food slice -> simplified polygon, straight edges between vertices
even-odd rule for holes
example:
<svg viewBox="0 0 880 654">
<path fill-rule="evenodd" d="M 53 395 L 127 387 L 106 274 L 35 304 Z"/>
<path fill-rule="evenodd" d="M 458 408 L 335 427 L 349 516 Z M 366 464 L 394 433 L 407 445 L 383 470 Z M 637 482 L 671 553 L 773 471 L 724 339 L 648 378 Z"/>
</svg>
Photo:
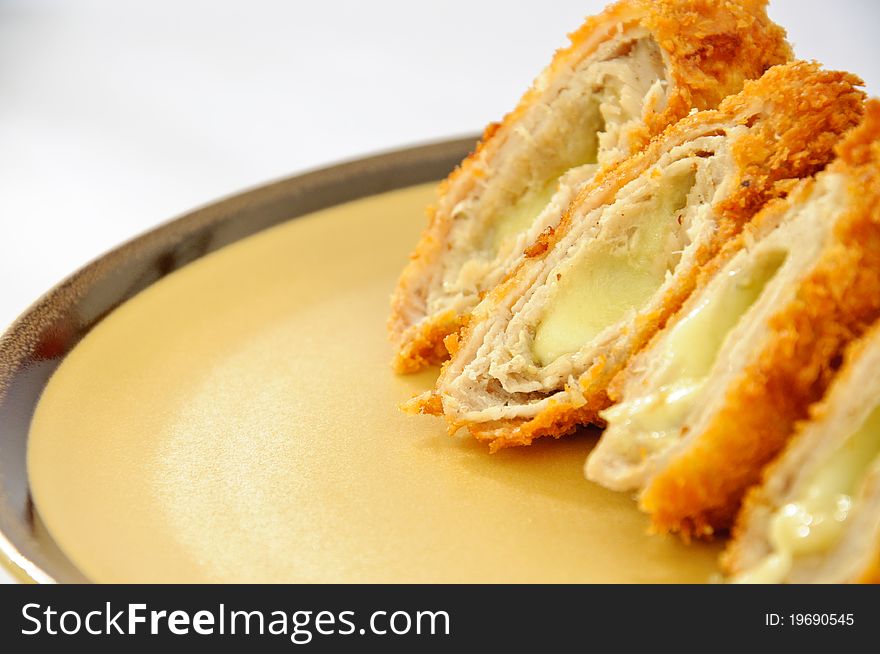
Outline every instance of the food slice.
<svg viewBox="0 0 880 654">
<path fill-rule="evenodd" d="M 651 514 L 656 527 L 702 537 L 729 526 L 747 488 L 758 481 L 763 467 L 783 448 L 796 423 L 821 396 L 846 345 L 880 315 L 880 174 L 879 159 L 880 104 L 871 102 L 865 122 L 840 145 L 840 158 L 814 179 L 806 181 L 785 200 L 771 204 L 711 263 L 694 294 L 642 352 L 635 356 L 609 390 L 618 403 L 602 413 L 609 426 L 587 461 L 587 477 L 613 489 L 641 491 L 640 505 Z"/>
<path fill-rule="evenodd" d="M 549 230 L 531 247 L 512 275 L 486 296 L 459 337 L 449 339 L 454 354 L 441 373 L 434 394 L 416 399 L 408 408 L 445 416 L 452 430 L 465 427 L 479 439 L 490 441 L 493 448 L 525 444 L 540 436 L 560 436 L 596 419 L 598 411 L 609 405 L 606 390 L 611 379 L 683 303 L 694 287 L 699 272 L 769 198 L 782 194 L 799 178 L 816 172 L 833 157 L 833 147 L 843 132 L 857 123 L 862 111 L 863 94 L 854 87 L 860 80 L 845 73 L 822 71 L 817 65 L 802 62 L 771 68 L 759 81 L 747 83 L 743 92 L 724 101 L 720 108 L 688 116 L 651 143 L 644 151 L 603 172 L 579 193 L 556 230 Z"/>
<path fill-rule="evenodd" d="M 457 330 L 485 291 L 497 284 L 543 230 L 555 227 L 574 194 L 592 178 L 598 166 L 617 161 L 642 148 L 650 137 L 696 108 L 714 108 L 724 97 L 741 89 L 744 80 L 758 77 L 770 66 L 787 61 L 791 54 L 782 30 L 765 16 L 765 0 L 718 1 L 694 0 L 621 0 L 589 20 L 571 36 L 571 45 L 559 51 L 518 105 L 500 124 L 489 125 L 479 146 L 440 187 L 436 206 L 429 208 L 429 224 L 402 275 L 393 296 L 389 332 L 397 350 L 394 366 L 398 372 L 410 372 L 447 358 L 443 337 Z"/>
<path fill-rule="evenodd" d="M 880 582 L 880 427 L 880 328 L 879 324 L 848 352 L 847 363 L 838 375 L 824 400 L 811 411 L 811 420 L 802 425 L 797 436 L 779 459 L 767 470 L 762 483 L 748 494 L 723 561 L 732 581 L 744 583 L 817 583 Z"/>
</svg>

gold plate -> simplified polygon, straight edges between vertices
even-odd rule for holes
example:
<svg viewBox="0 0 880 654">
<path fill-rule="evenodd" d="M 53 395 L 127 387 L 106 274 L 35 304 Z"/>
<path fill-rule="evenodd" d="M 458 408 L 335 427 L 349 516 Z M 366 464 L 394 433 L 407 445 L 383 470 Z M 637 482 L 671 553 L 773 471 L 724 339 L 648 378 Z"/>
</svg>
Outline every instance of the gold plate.
<svg viewBox="0 0 880 654">
<path fill-rule="evenodd" d="M 647 523 L 628 496 L 610 492 L 584 480 L 581 466 L 596 437 L 592 432 L 491 455 L 468 437 L 447 437 L 441 420 L 400 414 L 396 404 L 429 387 L 437 371 L 406 378 L 392 374 L 385 328 L 389 293 L 423 224 L 423 207 L 431 200 L 433 185 L 420 185 L 344 204 L 274 227 L 214 252 L 156 282 L 105 318 L 71 351 L 51 379 L 39 403 L 29 436 L 28 467 L 32 492 L 41 521 L 70 560 L 92 581 L 108 582 L 705 582 L 715 570 L 716 546 L 682 544 L 673 538 L 646 535 Z"/>
</svg>

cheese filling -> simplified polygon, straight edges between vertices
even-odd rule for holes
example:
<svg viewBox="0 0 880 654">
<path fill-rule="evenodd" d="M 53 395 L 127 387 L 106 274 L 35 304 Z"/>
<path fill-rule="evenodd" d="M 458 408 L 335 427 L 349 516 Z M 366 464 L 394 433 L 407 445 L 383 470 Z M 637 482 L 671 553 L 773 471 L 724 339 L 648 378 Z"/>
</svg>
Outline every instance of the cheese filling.
<svg viewBox="0 0 880 654">
<path fill-rule="evenodd" d="M 542 187 L 529 191 L 512 206 L 500 212 L 496 217 L 493 225 L 489 232 L 489 243 L 488 248 L 493 254 L 498 252 L 507 240 L 527 230 L 550 202 L 558 186 L 558 178 L 553 178 Z"/>
<path fill-rule="evenodd" d="M 582 128 L 567 138 L 565 150 L 559 153 L 561 159 L 547 181 L 530 187 L 514 203 L 491 216 L 486 234 L 485 248 L 494 256 L 504 249 L 505 245 L 534 224 L 536 220 L 551 201 L 558 188 L 560 179 L 567 173 L 577 168 L 594 168 L 598 158 L 599 134 L 606 128 L 598 104 L 594 102 L 584 113 L 582 120 Z"/>
<path fill-rule="evenodd" d="M 531 227 L 553 197 L 561 177 L 574 169 L 588 166 L 595 167 L 599 160 L 614 160 L 624 157 L 628 151 L 627 129 L 642 121 L 643 103 L 654 101 L 662 95 L 663 62 L 656 43 L 649 39 L 641 39 L 630 44 L 626 54 L 594 63 L 584 85 L 592 91 L 585 101 L 582 95 L 573 105 L 578 108 L 568 122 L 559 125 L 551 141 L 544 145 L 544 153 L 533 157 L 531 174 L 536 181 L 509 206 L 498 211 L 489 217 L 485 234 L 485 248 L 494 256 L 504 249 L 504 245 Z"/>
<path fill-rule="evenodd" d="M 600 233 L 593 246 L 567 269 L 558 273 L 554 291 L 536 328 L 532 348 L 535 359 L 544 367 L 560 357 L 575 352 L 592 341 L 600 332 L 622 319 L 627 312 L 643 305 L 662 284 L 677 262 L 680 251 L 677 234 L 680 228 L 677 216 L 686 205 L 688 195 L 695 182 L 695 173 L 689 167 L 686 172 L 659 182 L 657 191 L 648 199 L 630 208 L 632 212 L 631 229 L 619 236 Z"/>
<path fill-rule="evenodd" d="M 706 297 L 672 328 L 663 346 L 655 378 L 656 390 L 644 396 L 620 403 L 604 411 L 602 415 L 609 424 L 622 423 L 632 434 L 626 445 L 639 458 L 647 457 L 663 449 L 678 438 L 684 421 L 696 405 L 725 340 L 730 332 L 759 297 L 787 258 L 784 250 L 768 250 L 753 258 L 747 265 L 724 272 L 722 288 Z"/>
<path fill-rule="evenodd" d="M 811 476 L 796 500 L 779 508 L 770 520 L 768 536 L 773 551 L 752 568 L 731 580 L 736 583 L 780 583 L 787 578 L 797 557 L 825 553 L 835 546 L 842 534 L 861 484 L 873 462 L 880 461 L 880 407 L 878 405 L 855 432 Z"/>
</svg>

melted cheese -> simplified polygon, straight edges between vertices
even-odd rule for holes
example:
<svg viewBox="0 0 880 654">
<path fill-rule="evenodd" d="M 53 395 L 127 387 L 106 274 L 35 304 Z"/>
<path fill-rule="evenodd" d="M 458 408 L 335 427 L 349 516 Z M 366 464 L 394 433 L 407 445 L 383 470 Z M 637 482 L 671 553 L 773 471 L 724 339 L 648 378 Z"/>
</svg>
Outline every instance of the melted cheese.
<svg viewBox="0 0 880 654">
<path fill-rule="evenodd" d="M 634 228 L 622 245 L 616 238 L 600 233 L 594 245 L 567 269 L 559 273 L 558 281 L 535 333 L 533 344 L 533 354 L 540 365 L 545 366 L 562 356 L 575 352 L 588 344 L 605 329 L 622 319 L 627 312 L 642 306 L 661 285 L 677 259 L 670 251 L 675 250 L 676 216 L 686 204 L 688 194 L 694 183 L 693 170 L 680 176 L 660 182 L 658 191 L 648 200 L 632 208 L 638 215 L 632 217 Z"/>
<path fill-rule="evenodd" d="M 498 252 L 507 240 L 528 229 L 549 203 L 558 187 L 558 178 L 554 178 L 544 186 L 526 193 L 518 202 L 498 214 L 489 233 L 490 237 L 490 248 L 492 252 Z"/>
<path fill-rule="evenodd" d="M 738 583 L 780 583 L 786 579 L 797 557 L 826 553 L 838 542 L 851 512 L 860 484 L 871 465 L 880 456 L 880 406 L 878 406 L 855 432 L 813 474 L 796 500 L 779 508 L 770 520 L 769 539 L 773 551 L 754 567 L 732 580 Z"/>
<path fill-rule="evenodd" d="M 495 256 L 509 245 L 514 238 L 532 226 L 552 199 L 559 185 L 560 178 L 570 171 L 579 168 L 595 168 L 598 156 L 599 134 L 606 128 L 597 102 L 590 102 L 587 107 L 582 108 L 581 127 L 566 137 L 564 148 L 555 149 L 554 153 L 560 159 L 543 173 L 551 172 L 547 181 L 533 185 L 511 204 L 501 209 L 489 217 L 485 234 L 483 247 Z"/>
<path fill-rule="evenodd" d="M 484 237 L 484 247 L 494 256 L 517 236 L 528 229 L 549 203 L 558 185 L 559 177 L 576 168 L 615 161 L 626 156 L 631 148 L 629 131 L 642 123 L 645 103 L 660 101 L 665 92 L 664 78 L 665 68 L 657 45 L 652 39 L 641 39 L 632 43 L 627 54 L 593 64 L 584 85 L 593 90 L 590 95 L 577 101 L 570 121 L 560 125 L 544 148 L 544 154 L 537 153 L 529 165 L 538 165 L 539 170 L 532 170 L 532 175 L 549 180 L 529 189 L 509 206 L 489 217 Z"/>
<path fill-rule="evenodd" d="M 723 273 L 727 276 L 718 292 L 709 294 L 672 328 L 658 355 L 661 359 L 655 381 L 658 385 L 657 389 L 647 395 L 623 402 L 606 410 L 602 415 L 609 424 L 622 423 L 636 434 L 628 444 L 644 456 L 655 452 L 677 439 L 682 425 L 697 401 L 725 340 L 730 332 L 757 299 L 784 262 L 787 254 L 779 250 L 771 250 L 760 254 L 746 266 Z"/>
<path fill-rule="evenodd" d="M 627 448 L 637 452 L 640 457 L 662 450 L 678 438 L 681 426 L 692 407 L 694 400 L 704 385 L 702 380 L 683 379 L 673 383 L 664 385 L 656 391 L 645 396 L 617 404 L 602 412 L 602 416 L 608 424 L 624 423 L 634 434 L 625 444 Z"/>
</svg>

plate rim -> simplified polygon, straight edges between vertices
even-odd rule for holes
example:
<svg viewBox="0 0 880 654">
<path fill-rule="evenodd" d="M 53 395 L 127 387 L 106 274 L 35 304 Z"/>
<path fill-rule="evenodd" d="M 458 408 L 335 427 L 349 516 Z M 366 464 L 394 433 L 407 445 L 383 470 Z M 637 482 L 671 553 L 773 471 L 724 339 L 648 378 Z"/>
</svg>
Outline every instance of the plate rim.
<svg viewBox="0 0 880 654">
<path fill-rule="evenodd" d="M 126 241 L 91 260 L 41 295 L 0 334 L 0 453 L 10 446 L 7 439 L 21 438 L 19 457 L 26 456 L 28 430 L 33 411 L 51 374 L 78 342 L 114 309 L 169 274 L 210 253 L 276 225 L 344 203 L 444 178 L 476 145 L 478 135 L 468 135 L 390 150 L 317 168 L 249 188 L 202 205 L 164 222 Z M 47 552 L 32 534 L 34 526 L 30 492 L 26 492 L 26 507 L 17 511 L 11 506 L 4 469 L 0 469 L 0 564 L 15 580 L 33 583 L 86 582 L 90 581 L 59 551 Z M 16 384 L 21 384 L 28 410 L 24 416 L 16 402 Z M 120 270 L 129 270 L 132 279 L 120 288 L 115 283 Z M 16 417 L 11 428 L 3 421 L 8 412 Z M 84 312 L 81 305 L 90 301 L 99 305 Z M 18 471 L 27 490 L 27 469 Z M 35 379 L 22 382 L 36 368 Z"/>
</svg>

